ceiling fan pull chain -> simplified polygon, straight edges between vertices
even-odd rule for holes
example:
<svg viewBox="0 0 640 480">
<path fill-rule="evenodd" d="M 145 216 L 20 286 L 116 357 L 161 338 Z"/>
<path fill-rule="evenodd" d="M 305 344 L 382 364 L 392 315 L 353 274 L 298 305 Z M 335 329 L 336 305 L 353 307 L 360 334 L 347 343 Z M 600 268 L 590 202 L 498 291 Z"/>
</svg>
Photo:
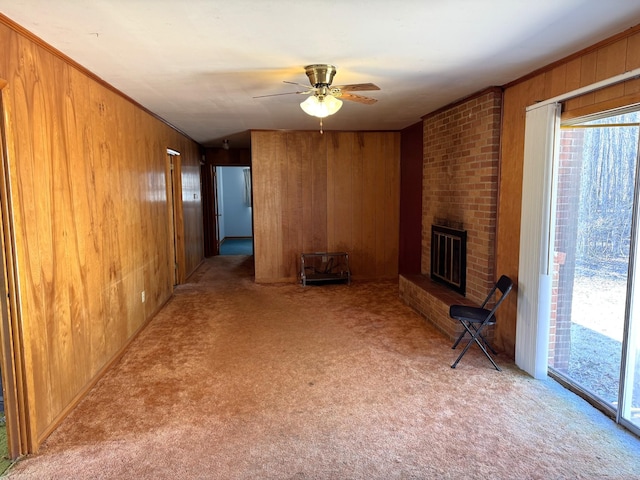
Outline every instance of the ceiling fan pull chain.
<svg viewBox="0 0 640 480">
<path fill-rule="evenodd" d="M 323 120 L 324 119 L 320 118 L 320 134 L 323 134 Z"/>
</svg>

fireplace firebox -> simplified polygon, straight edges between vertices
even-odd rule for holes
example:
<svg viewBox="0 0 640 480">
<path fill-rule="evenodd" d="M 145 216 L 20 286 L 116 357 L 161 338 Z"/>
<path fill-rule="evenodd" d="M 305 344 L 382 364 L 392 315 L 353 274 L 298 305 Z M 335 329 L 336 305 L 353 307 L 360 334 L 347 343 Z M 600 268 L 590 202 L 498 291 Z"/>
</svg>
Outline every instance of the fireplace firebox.
<svg viewBox="0 0 640 480">
<path fill-rule="evenodd" d="M 463 230 L 459 230 L 439 225 L 432 225 L 431 238 L 431 277 L 434 281 L 438 282 L 465 296 L 466 288 L 466 248 L 467 232 Z"/>
</svg>

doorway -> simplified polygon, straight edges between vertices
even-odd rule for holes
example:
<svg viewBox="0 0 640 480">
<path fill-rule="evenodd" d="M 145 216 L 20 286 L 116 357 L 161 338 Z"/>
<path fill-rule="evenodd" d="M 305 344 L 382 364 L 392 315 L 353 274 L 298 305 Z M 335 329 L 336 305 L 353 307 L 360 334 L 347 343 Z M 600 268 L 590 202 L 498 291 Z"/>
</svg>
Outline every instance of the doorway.
<svg viewBox="0 0 640 480">
<path fill-rule="evenodd" d="M 217 230 L 220 255 L 253 255 L 253 228 L 251 167 L 227 166 L 216 166 L 215 171 L 216 212 Z"/>
<path fill-rule="evenodd" d="M 636 433 L 640 434 L 640 321 L 634 300 L 638 289 L 640 263 L 638 259 L 639 223 L 638 153 L 639 147 L 640 108 L 630 109 L 577 119 L 562 125 L 554 188 L 555 206 L 554 263 L 548 363 L 549 374 Z"/>
</svg>

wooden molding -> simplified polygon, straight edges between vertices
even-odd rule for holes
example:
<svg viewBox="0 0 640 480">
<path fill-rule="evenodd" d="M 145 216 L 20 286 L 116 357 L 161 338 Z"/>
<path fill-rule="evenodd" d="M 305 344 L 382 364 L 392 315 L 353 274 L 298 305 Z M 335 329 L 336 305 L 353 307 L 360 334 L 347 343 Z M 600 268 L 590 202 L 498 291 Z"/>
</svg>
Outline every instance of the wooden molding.
<svg viewBox="0 0 640 480">
<path fill-rule="evenodd" d="M 623 31 L 597 43 L 576 52 L 547 65 L 531 72 L 515 80 L 502 86 L 505 90 L 515 85 L 523 82 L 552 70 L 561 65 L 577 59 L 598 50 L 603 47 L 629 37 L 636 33 L 640 32 L 640 24 Z"/>
</svg>

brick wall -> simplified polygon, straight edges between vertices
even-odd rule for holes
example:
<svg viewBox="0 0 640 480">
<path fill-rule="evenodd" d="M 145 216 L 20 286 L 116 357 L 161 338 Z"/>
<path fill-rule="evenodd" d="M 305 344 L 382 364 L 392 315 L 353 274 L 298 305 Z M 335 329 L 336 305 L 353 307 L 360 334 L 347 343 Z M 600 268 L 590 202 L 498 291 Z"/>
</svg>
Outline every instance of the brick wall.
<svg viewBox="0 0 640 480">
<path fill-rule="evenodd" d="M 430 272 L 430 230 L 433 223 L 467 230 L 467 298 L 482 303 L 494 281 L 494 250 L 497 210 L 497 196 L 502 94 L 500 88 L 491 88 L 446 108 L 424 117 L 424 137 L 422 247 L 422 273 L 428 276 Z"/>
<path fill-rule="evenodd" d="M 549 365 L 559 370 L 567 370 L 571 348 L 571 324 L 572 298 L 575 268 L 575 245 L 577 234 L 580 182 L 583 157 L 584 130 L 578 129 L 563 130 L 560 144 L 556 214 L 556 226 L 555 251 L 556 259 L 561 258 L 562 262 L 556 262 L 557 278 L 557 285 L 554 285 L 554 294 L 552 309 L 555 313 L 552 323 L 553 329 L 550 336 L 549 355 Z"/>
<path fill-rule="evenodd" d="M 400 295 L 402 299 L 420 313 L 450 339 L 454 340 L 461 331 L 461 323 L 450 318 L 448 313 L 450 304 L 481 304 L 494 283 L 494 250 L 497 210 L 497 195 L 502 95 L 501 88 L 490 88 L 426 116 L 423 120 L 424 136 L 422 239 L 421 275 L 400 275 Z M 467 249 L 466 298 L 431 281 L 430 276 L 431 224 L 438 224 L 467 231 Z M 494 333 L 491 328 L 485 332 L 489 342 Z"/>
<path fill-rule="evenodd" d="M 554 367 L 556 363 L 556 358 L 569 360 L 570 351 L 570 329 L 566 330 L 563 316 L 560 317 L 560 324 L 558 324 L 558 305 L 559 289 L 560 271 L 566 260 L 566 253 L 554 252 L 554 266 L 552 276 L 552 286 L 551 301 L 550 318 L 549 339 L 548 365 Z M 565 343 L 567 332 L 569 336 L 569 342 Z"/>
</svg>

